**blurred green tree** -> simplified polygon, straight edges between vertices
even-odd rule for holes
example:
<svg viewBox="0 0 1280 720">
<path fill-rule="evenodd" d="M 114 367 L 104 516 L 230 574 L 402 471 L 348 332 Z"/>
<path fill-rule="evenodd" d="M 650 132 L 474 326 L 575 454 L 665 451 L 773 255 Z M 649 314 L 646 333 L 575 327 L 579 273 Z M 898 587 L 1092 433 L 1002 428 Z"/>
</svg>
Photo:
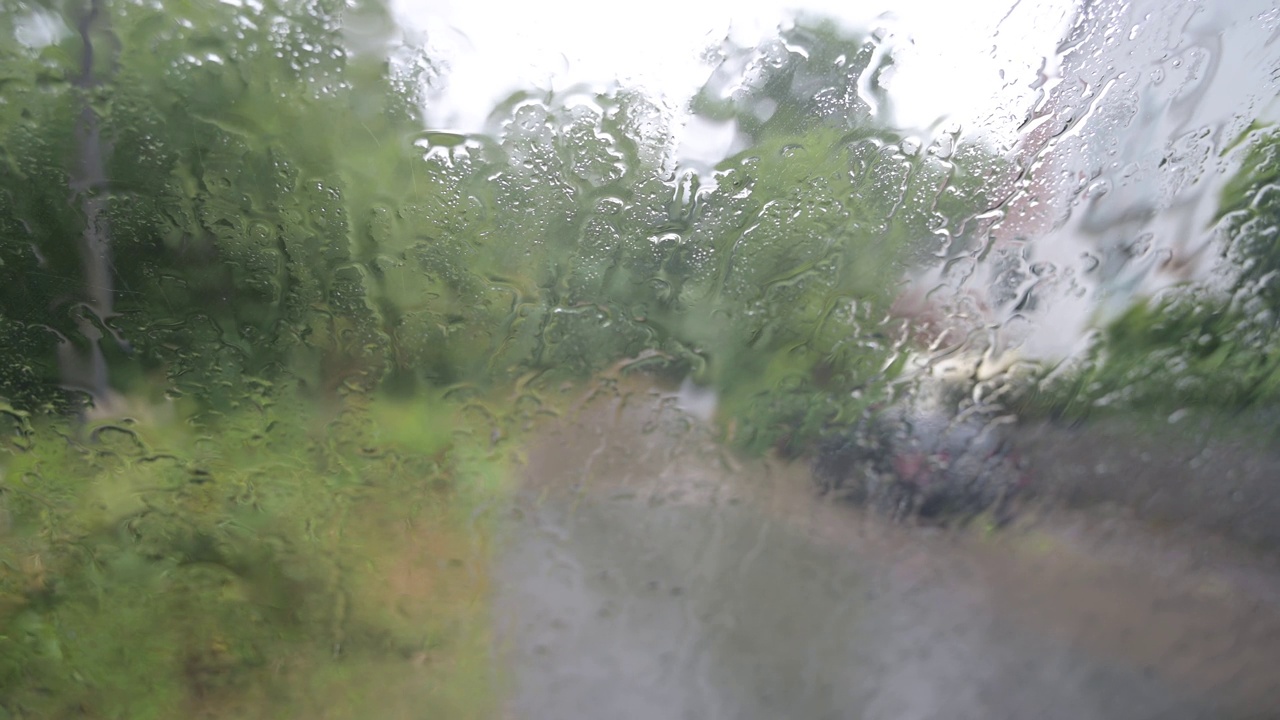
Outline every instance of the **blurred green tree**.
<svg viewBox="0 0 1280 720">
<path fill-rule="evenodd" d="M 1223 187 L 1213 228 L 1219 242 L 1220 262 L 1210 278 L 1182 283 L 1156 297 L 1140 299 L 1105 328 L 1089 355 L 1079 361 L 1079 366 L 1044 387 L 1028 405 L 1077 416 L 1108 409 L 1145 408 L 1166 412 L 1186 407 L 1231 412 L 1272 405 L 1280 395 L 1280 230 L 1280 131 L 1255 125 L 1223 152 L 1241 154 L 1241 167 Z"/>
<path fill-rule="evenodd" d="M 0 381 L 0 394 L 24 408 L 50 402 L 69 385 L 93 396 L 166 387 L 220 407 L 233 406 L 244 379 L 289 375 L 316 395 L 370 389 L 579 378 L 649 350 L 719 392 L 740 444 L 756 449 L 795 444 L 856 413 L 895 370 L 906 333 L 885 314 L 908 265 L 934 256 L 947 229 L 986 207 L 981 150 L 928 147 L 883 125 L 887 97 L 875 77 L 890 61 L 876 43 L 825 21 L 802 22 L 757 48 L 731 48 L 691 107 L 697 116 L 738 123 L 744 147 L 705 176 L 676 167 L 671 116 L 638 92 L 574 90 L 549 98 L 519 92 L 494 110 L 494 138 L 423 130 L 418 88 L 435 67 L 398 46 L 385 5 L 281 1 L 254 6 L 178 2 L 161 10 L 140 2 L 31 10 L 46 25 L 67 29 L 39 48 L 10 42 L 2 58 L 13 96 L 0 121 L 9 160 L 0 171 L 0 190 L 6 196 L 2 328 L 20 360 Z M 75 117 L 90 118 L 97 144 L 88 148 Z M 82 178 L 92 153 L 102 155 L 99 177 Z"/>
</svg>

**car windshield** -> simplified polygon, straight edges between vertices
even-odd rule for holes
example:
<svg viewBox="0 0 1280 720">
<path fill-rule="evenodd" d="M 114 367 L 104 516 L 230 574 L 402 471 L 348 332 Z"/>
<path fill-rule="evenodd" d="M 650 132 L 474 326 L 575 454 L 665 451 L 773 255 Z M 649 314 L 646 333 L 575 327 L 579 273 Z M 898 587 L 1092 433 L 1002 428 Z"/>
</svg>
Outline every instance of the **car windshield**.
<svg viewBox="0 0 1280 720">
<path fill-rule="evenodd" d="M 1280 708 L 1280 17 L 1272 0 L 1037 0 L 588 4 L 413 0 L 0 0 L 0 718 L 509 718 L 522 720 L 1098 718 L 1263 718 Z"/>
</svg>

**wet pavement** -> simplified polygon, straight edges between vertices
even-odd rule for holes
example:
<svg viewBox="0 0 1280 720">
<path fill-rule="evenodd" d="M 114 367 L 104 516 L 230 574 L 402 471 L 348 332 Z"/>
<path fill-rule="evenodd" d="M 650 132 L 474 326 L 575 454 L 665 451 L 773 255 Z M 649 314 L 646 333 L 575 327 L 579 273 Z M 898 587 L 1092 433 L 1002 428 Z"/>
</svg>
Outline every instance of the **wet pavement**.
<svg viewBox="0 0 1280 720">
<path fill-rule="evenodd" d="M 545 429 L 529 452 L 523 487 L 510 516 L 496 573 L 498 649 L 510 676 L 509 717 L 525 720 L 736 718 L 855 718 L 871 720 L 1038 718 L 1137 720 L 1143 718 L 1263 718 L 1280 705 L 1280 590 L 1262 559 L 1240 560 L 1232 546 L 1162 540 L 1118 514 L 1060 512 L 994 535 L 891 525 L 815 496 L 805 468 L 731 458 L 717 446 L 708 428 L 678 410 L 672 397 L 640 387 L 600 394 Z"/>
</svg>

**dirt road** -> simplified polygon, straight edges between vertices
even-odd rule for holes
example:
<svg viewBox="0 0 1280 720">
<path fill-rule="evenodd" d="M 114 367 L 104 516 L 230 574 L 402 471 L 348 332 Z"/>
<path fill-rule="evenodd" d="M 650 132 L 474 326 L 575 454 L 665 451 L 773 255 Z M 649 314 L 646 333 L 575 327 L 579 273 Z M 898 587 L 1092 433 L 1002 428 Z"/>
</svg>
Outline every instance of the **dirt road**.
<svg viewBox="0 0 1280 720">
<path fill-rule="evenodd" d="M 774 462 L 734 460 L 717 447 L 708 428 L 678 410 L 672 396 L 634 384 L 584 402 L 578 412 L 549 424 L 529 451 L 524 483 L 509 523 L 497 569 L 499 650 L 511 677 L 510 717 L 523 720 L 776 718 L 893 720 L 1273 718 L 1280 704 L 1280 574 L 1268 560 L 1202 534 L 1155 533 L 1126 514 L 1097 510 L 1026 513 L 1020 526 L 992 535 L 892 526 L 815 497 L 806 469 Z"/>
</svg>

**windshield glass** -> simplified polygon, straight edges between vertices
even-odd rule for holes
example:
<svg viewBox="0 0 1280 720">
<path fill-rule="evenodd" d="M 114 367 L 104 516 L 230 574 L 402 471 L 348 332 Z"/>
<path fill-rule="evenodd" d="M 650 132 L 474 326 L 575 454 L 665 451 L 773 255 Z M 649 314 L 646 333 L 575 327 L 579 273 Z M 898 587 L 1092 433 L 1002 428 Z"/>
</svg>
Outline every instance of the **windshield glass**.
<svg viewBox="0 0 1280 720">
<path fill-rule="evenodd" d="M 1280 706 L 1280 452 L 1275 451 L 1280 402 L 1280 13 L 1269 0 L 808 3 L 521 4 L 412 0 L 0 0 L 0 718 L 282 718 L 1257 718 Z"/>
</svg>

